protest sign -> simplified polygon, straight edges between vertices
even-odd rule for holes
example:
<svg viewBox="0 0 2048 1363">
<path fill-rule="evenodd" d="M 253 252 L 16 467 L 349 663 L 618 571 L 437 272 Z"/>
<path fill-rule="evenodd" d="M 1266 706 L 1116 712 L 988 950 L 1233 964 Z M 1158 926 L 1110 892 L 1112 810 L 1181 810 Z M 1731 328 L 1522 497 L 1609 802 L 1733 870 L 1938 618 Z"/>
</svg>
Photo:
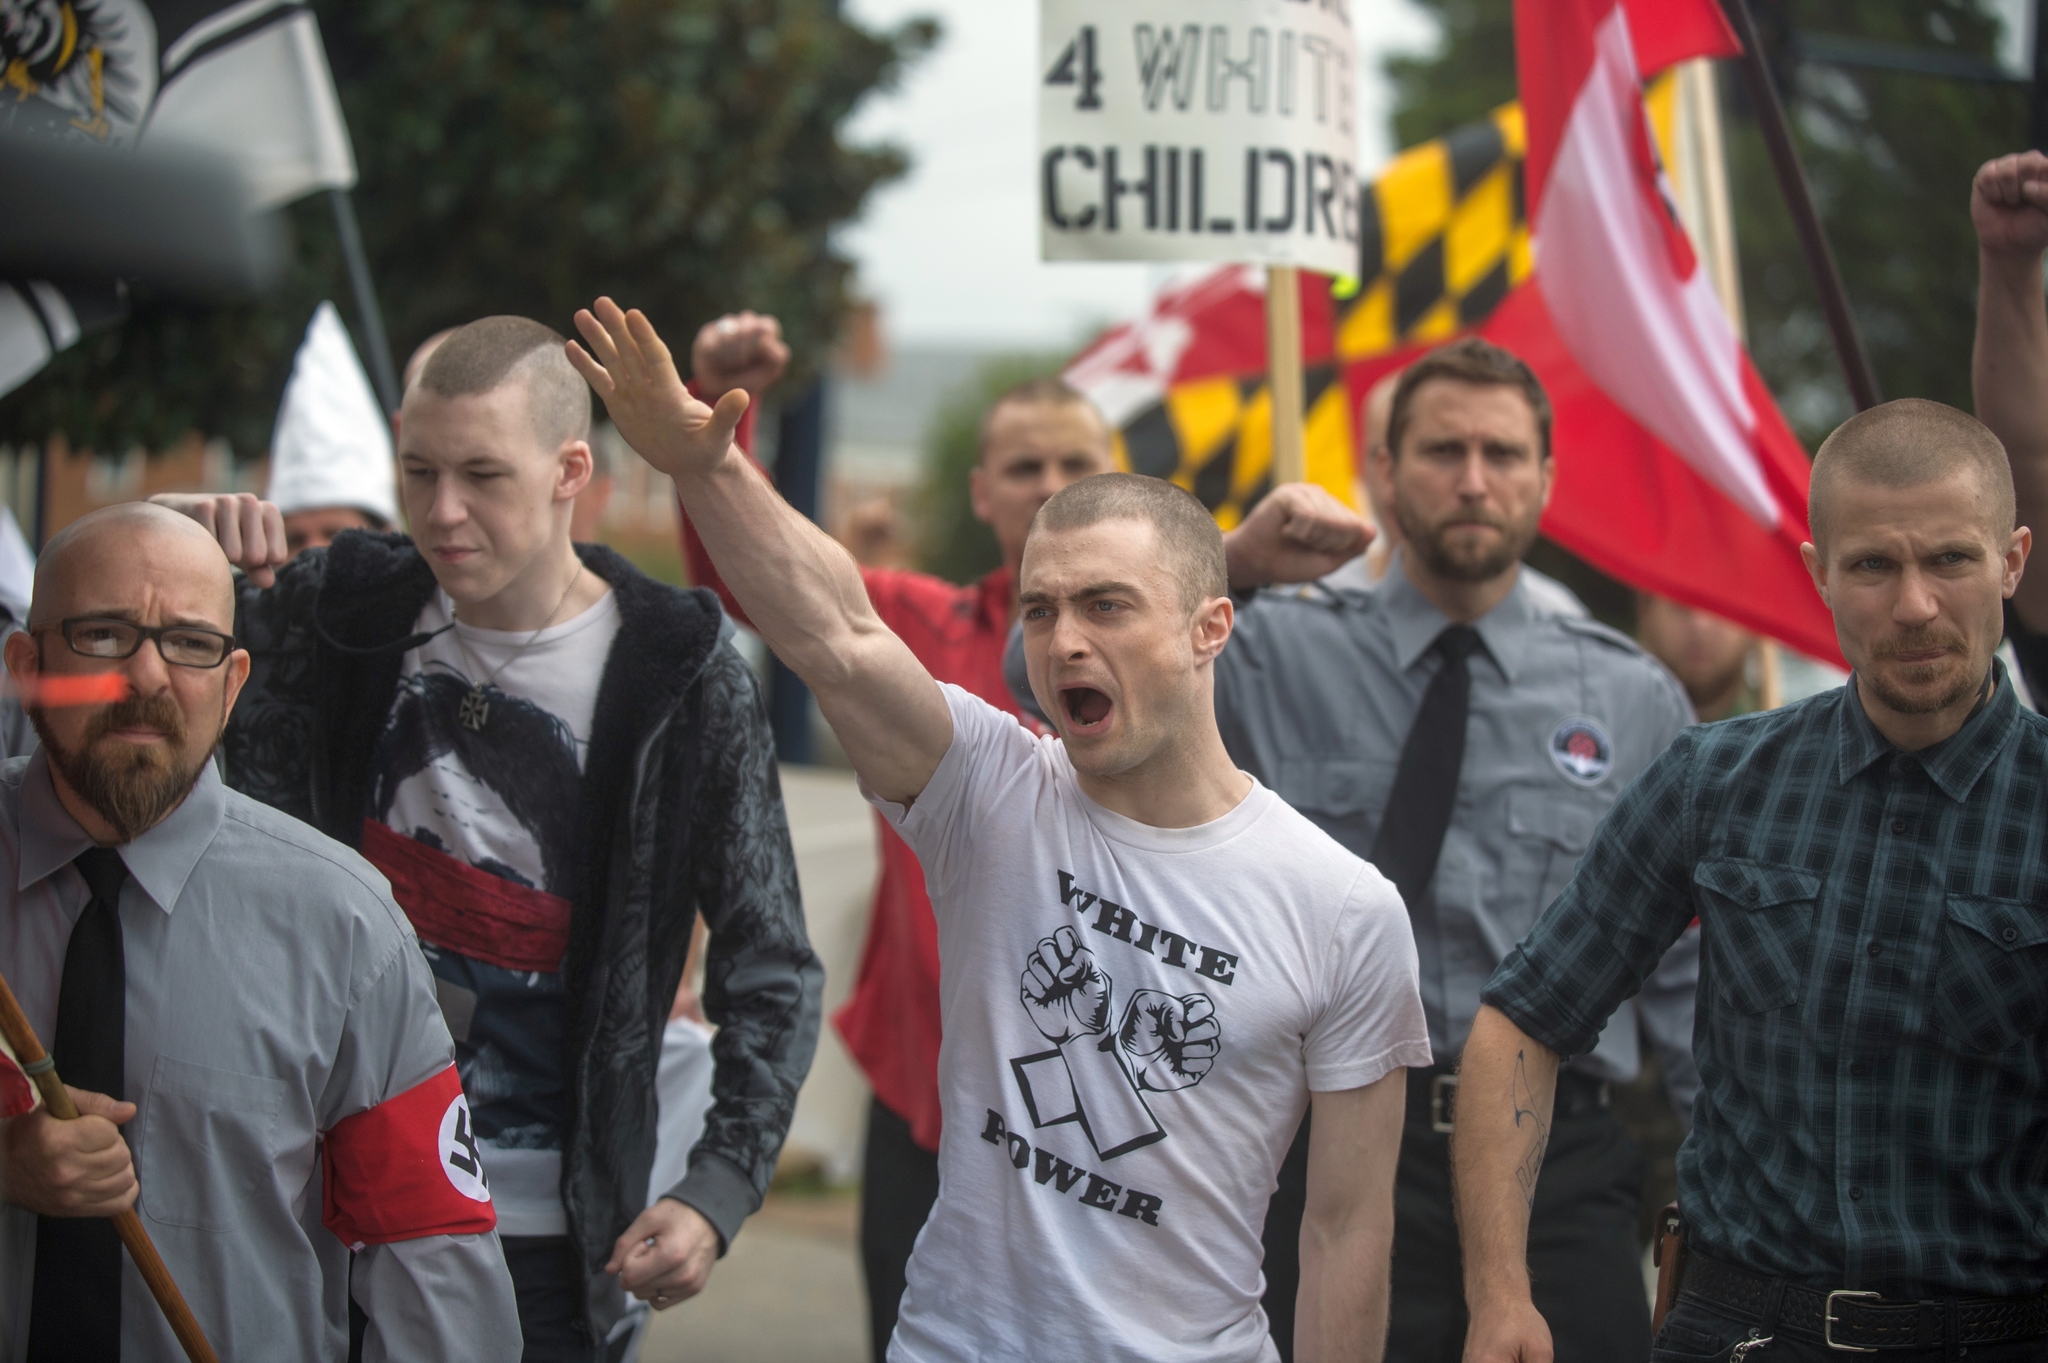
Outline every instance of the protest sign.
<svg viewBox="0 0 2048 1363">
<path fill-rule="evenodd" d="M 1042 256 L 1048 260 L 1216 261 L 1302 267 L 1332 274 L 1355 273 L 1359 228 L 1356 174 L 1356 47 L 1347 0 L 1179 0 L 1168 7 L 1144 0 L 1041 0 L 1039 201 Z"/>
</svg>

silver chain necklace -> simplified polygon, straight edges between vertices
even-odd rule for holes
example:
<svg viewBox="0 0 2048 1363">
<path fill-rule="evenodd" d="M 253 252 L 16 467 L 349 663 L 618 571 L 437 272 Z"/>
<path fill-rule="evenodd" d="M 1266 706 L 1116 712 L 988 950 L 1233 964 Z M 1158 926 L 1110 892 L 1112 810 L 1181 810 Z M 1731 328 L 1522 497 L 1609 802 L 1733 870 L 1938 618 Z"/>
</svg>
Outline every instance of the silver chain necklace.
<svg viewBox="0 0 2048 1363">
<path fill-rule="evenodd" d="M 502 662 L 479 681 L 475 682 L 459 704 L 458 719 L 465 727 L 474 732 L 483 732 L 489 720 L 490 707 L 485 691 L 509 665 L 524 653 L 555 620 L 582 575 L 583 569 L 579 563 L 555 608 L 537 629 Z M 455 632 L 458 648 L 474 670 L 482 670 L 458 628 Z"/>
</svg>

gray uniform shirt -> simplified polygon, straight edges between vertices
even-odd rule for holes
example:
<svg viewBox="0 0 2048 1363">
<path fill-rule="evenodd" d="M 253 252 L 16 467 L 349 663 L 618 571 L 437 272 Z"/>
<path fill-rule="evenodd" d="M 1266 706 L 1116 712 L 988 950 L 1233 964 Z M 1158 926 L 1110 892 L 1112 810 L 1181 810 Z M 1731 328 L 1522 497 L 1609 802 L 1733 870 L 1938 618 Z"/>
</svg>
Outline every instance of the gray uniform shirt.
<svg viewBox="0 0 2048 1363">
<path fill-rule="evenodd" d="M 1540 605 L 1520 580 L 1504 601 L 1475 624 L 1483 646 L 1473 654 L 1467 739 L 1454 810 L 1430 893 L 1410 907 L 1432 1049 L 1442 1065 L 1456 1060 L 1493 969 L 1566 885 L 1597 824 L 1623 788 L 1695 718 L 1678 682 L 1623 634 Z M 1439 660 L 1430 646 L 1450 621 L 1415 589 L 1398 554 L 1375 591 L 1354 593 L 1318 586 L 1263 592 L 1245 604 L 1215 671 L 1218 723 L 1232 757 L 1355 854 L 1368 858 L 1393 783 L 1401 750 Z M 1571 1065 L 1602 1079 L 1627 1080 L 1639 1073 L 1639 1022 L 1657 1043 L 1674 1104 L 1687 1119 L 1698 1082 L 1690 1052 L 1698 939 L 1688 933 L 1637 998 L 1617 1012 L 1594 1050 Z"/>
<path fill-rule="evenodd" d="M 383 878 L 359 856 L 297 821 L 225 788 L 209 762 L 192 792 L 166 820 L 118 850 L 130 872 L 120 900 L 126 971 L 125 1096 L 140 1109 L 124 1129 L 136 1163 L 141 1219 L 218 1354 L 225 1360 L 344 1360 L 348 1354 L 349 1251 L 323 1226 L 318 1139 L 340 1120 L 409 1090 L 454 1062 L 425 961 Z M 365 1359 L 516 1360 L 522 1349 L 513 1291 L 496 1233 L 437 1236 L 366 1248 L 356 1256 L 352 1290 L 371 1320 Z M 52 1041 L 65 947 L 90 894 L 71 860 L 92 843 L 57 800 L 44 754 L 0 764 L 0 966 L 40 1039 Z M 34 1263 L 35 1215 L 11 1204 L 0 1209 L 0 1345 L 17 1363 L 25 1357 Z M 139 1275 L 125 1255 L 120 1324 L 124 1360 L 180 1360 L 184 1356 Z"/>
</svg>

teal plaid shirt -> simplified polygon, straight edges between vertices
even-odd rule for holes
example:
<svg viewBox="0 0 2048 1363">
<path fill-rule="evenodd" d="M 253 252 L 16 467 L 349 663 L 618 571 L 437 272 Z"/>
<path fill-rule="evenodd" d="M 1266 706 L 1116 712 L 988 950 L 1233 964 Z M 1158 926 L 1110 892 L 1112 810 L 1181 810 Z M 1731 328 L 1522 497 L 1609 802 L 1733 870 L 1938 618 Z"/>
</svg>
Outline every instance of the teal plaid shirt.
<svg viewBox="0 0 2048 1363">
<path fill-rule="evenodd" d="M 2048 720 L 2023 710 L 2000 668 L 1994 695 L 1948 740 L 1913 755 L 1897 750 L 1872 727 L 1851 685 L 1786 708 L 1687 730 L 1622 796 L 1598 830 L 1573 880 L 1491 978 L 1482 998 L 1563 1056 L 1582 1053 L 1695 915 L 1704 928 L 1695 1045 L 1703 1087 L 1678 1164 L 1679 1196 L 1694 1244 L 1719 1258 L 1818 1287 L 1871 1289 L 1898 1296 L 2031 1294 L 2048 1284 Z"/>
</svg>

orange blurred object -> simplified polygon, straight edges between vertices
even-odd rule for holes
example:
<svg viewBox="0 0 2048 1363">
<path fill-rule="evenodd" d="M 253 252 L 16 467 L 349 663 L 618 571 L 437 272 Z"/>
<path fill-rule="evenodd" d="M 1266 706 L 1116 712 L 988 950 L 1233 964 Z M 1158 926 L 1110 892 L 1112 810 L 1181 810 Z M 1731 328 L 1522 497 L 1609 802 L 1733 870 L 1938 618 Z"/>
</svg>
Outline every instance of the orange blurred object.
<svg viewBox="0 0 2048 1363">
<path fill-rule="evenodd" d="M 22 704 L 46 707 L 59 707 L 114 703 L 127 699 L 131 693 L 127 679 L 119 672 L 95 674 L 67 675 L 60 674 L 42 675 L 31 679 L 9 678 L 9 686 Z"/>
</svg>

